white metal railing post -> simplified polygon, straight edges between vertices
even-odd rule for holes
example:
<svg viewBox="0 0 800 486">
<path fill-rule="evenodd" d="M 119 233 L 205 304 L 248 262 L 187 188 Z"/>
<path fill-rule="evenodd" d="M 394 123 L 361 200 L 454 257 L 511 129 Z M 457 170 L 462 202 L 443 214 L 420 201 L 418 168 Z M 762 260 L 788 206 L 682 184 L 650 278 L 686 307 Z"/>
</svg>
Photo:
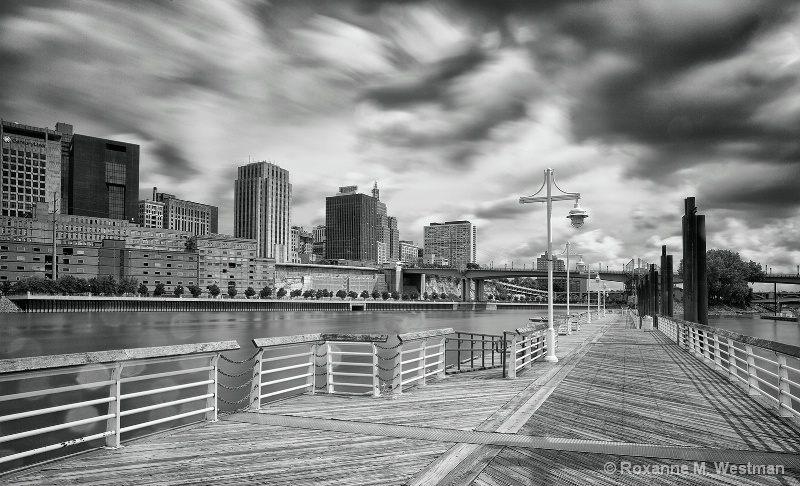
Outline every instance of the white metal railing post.
<svg viewBox="0 0 800 486">
<path fill-rule="evenodd" d="M 317 344 L 315 341 L 310 347 L 309 368 L 309 372 L 310 376 L 307 378 L 307 382 L 310 387 L 310 394 L 315 394 L 316 386 L 316 364 Z"/>
<path fill-rule="evenodd" d="M 111 379 L 114 383 L 110 385 L 110 398 L 115 399 L 108 404 L 108 414 L 114 414 L 114 417 L 110 417 L 106 422 L 106 431 L 114 433 L 106 437 L 105 442 L 107 448 L 119 448 L 121 441 L 121 398 L 121 382 L 120 382 L 122 370 L 124 365 L 122 362 L 118 362 L 112 370 Z"/>
<path fill-rule="evenodd" d="M 778 385 L 779 401 L 778 407 L 780 416 L 785 417 L 792 417 L 792 401 L 790 395 L 790 386 L 788 380 L 788 373 L 786 357 L 776 353 L 779 367 L 778 371 L 779 381 Z"/>
<path fill-rule="evenodd" d="M 211 422 L 216 422 L 218 419 L 218 362 L 220 354 L 218 351 L 211 358 L 210 366 L 213 368 L 208 371 L 208 379 L 214 381 L 208 384 L 208 389 L 207 394 L 212 395 L 206 399 L 206 408 L 213 408 L 213 410 L 206 411 L 205 420 Z"/>
<path fill-rule="evenodd" d="M 720 336 L 714 332 L 713 337 L 715 345 L 714 348 L 714 361 L 716 369 L 724 371 L 724 367 L 722 365 L 721 351 L 720 347 L 721 341 Z"/>
<path fill-rule="evenodd" d="M 437 378 L 442 379 L 446 378 L 446 337 L 442 336 L 440 340 L 439 347 L 440 357 L 438 358 L 441 362 L 438 368 Z M 494 361 L 492 361 L 492 366 L 494 366 Z"/>
<path fill-rule="evenodd" d="M 372 353 L 372 366 L 373 396 L 375 397 L 380 396 L 380 386 L 378 362 L 378 351 L 377 347 L 374 342 L 371 343 Z"/>
<path fill-rule="evenodd" d="M 404 342 L 401 339 L 395 357 L 393 361 L 391 386 L 393 394 L 402 394 L 402 362 Z"/>
<path fill-rule="evenodd" d="M 748 394 L 752 396 L 760 394 L 759 389 L 759 384 L 756 378 L 756 371 L 755 358 L 753 353 L 752 346 L 746 345 L 747 370 L 748 376 Z"/>
<path fill-rule="evenodd" d="M 527 354 L 527 362 L 525 362 L 525 367 L 529 369 L 532 367 L 533 360 L 537 350 L 539 346 L 538 343 L 536 347 L 530 346 L 533 340 L 533 334 L 531 334 L 528 339 L 529 339 L 529 344 Z M 539 339 L 540 344 L 543 340 Z"/>
<path fill-rule="evenodd" d="M 508 347 L 509 351 L 506 361 L 508 367 L 507 374 L 507 378 L 512 379 L 516 379 L 517 346 L 518 339 L 518 335 L 516 333 L 512 338 L 510 343 Z"/>
<path fill-rule="evenodd" d="M 727 336 L 728 362 L 728 367 L 729 379 L 734 382 L 736 382 L 738 377 L 738 371 L 736 365 L 736 348 L 734 344 L 734 340 Z"/>
<path fill-rule="evenodd" d="M 251 388 L 250 401 L 249 409 L 254 410 L 259 410 L 261 402 L 260 396 L 261 396 L 261 375 L 263 364 L 264 348 L 260 348 L 256 355 L 254 364 Z"/>
<path fill-rule="evenodd" d="M 330 342 L 325 341 L 326 351 L 326 385 L 327 393 L 333 394 L 334 390 L 333 379 L 333 357 L 331 351 L 331 346 Z"/>
<path fill-rule="evenodd" d="M 422 362 L 418 365 L 422 367 L 418 370 L 418 386 L 426 386 L 426 381 L 427 357 L 427 338 L 423 338 L 421 342 L 420 353 L 421 361 Z"/>
</svg>

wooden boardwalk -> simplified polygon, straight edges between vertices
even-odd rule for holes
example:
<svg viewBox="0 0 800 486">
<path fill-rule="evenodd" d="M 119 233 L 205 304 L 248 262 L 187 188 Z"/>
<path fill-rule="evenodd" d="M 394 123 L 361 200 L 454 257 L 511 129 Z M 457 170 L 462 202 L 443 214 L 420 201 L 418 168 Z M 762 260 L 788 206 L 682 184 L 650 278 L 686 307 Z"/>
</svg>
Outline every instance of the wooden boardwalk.
<svg viewBox="0 0 800 486">
<path fill-rule="evenodd" d="M 376 398 L 306 395 L 273 404 L 256 413 L 241 413 L 224 417 L 217 423 L 192 426 L 130 442 L 119 450 L 100 450 L 42 466 L 0 480 L 9 484 L 32 485 L 84 484 L 88 485 L 335 484 L 472 484 L 477 485 L 586 484 L 800 484 L 800 427 L 774 414 L 661 335 L 628 328 L 619 314 L 586 325 L 576 334 L 559 337 L 559 364 L 536 363 L 516 380 L 503 380 L 499 369 L 459 374 L 396 394 Z M 783 466 L 783 474 L 716 474 L 713 462 Z M 686 467 L 691 474 L 652 472 L 652 466 Z M 625 473 L 625 466 L 651 469 L 649 473 Z M 706 474 L 694 470 L 695 464 L 706 464 Z"/>
</svg>

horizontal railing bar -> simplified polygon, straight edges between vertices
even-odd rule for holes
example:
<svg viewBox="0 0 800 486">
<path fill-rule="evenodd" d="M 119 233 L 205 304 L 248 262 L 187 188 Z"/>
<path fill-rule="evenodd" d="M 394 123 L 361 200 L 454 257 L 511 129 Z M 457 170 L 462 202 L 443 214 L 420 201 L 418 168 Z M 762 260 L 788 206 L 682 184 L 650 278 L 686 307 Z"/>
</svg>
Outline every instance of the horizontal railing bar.
<svg viewBox="0 0 800 486">
<path fill-rule="evenodd" d="M 27 431 L 4 436 L 0 436 L 0 443 L 42 434 L 55 431 L 95 422 L 103 421 L 115 416 L 114 414 L 104 415 L 56 425 Z"/>
<path fill-rule="evenodd" d="M 126 367 L 139 366 L 148 366 L 165 363 L 175 363 L 183 361 L 206 359 L 212 358 L 217 353 L 209 352 L 201 353 L 184 356 L 180 355 L 172 357 L 139 359 L 125 362 Z"/>
<path fill-rule="evenodd" d="M 497 340 L 476 339 L 466 338 L 446 338 L 446 341 L 449 342 L 461 341 L 462 342 L 474 342 L 491 343 L 495 343 L 499 341 Z"/>
<path fill-rule="evenodd" d="M 336 391 L 335 394 L 340 395 L 362 396 L 367 396 L 373 393 L 371 392 L 350 392 Z"/>
<path fill-rule="evenodd" d="M 424 347 L 419 347 L 411 349 L 401 351 L 400 354 L 401 356 L 405 354 L 412 353 L 416 352 L 417 353 L 424 350 L 426 348 Z"/>
<path fill-rule="evenodd" d="M 780 391 L 780 389 L 778 386 L 774 385 L 771 384 L 758 376 L 752 376 L 752 378 L 753 378 L 759 382 L 773 389 L 773 390 Z M 756 388 L 760 390 L 760 386 Z"/>
<path fill-rule="evenodd" d="M 423 378 L 417 375 L 415 375 L 415 376 L 406 380 L 402 380 L 401 382 L 401 386 L 403 386 L 409 383 L 411 383 L 415 381 L 423 380 Z"/>
<path fill-rule="evenodd" d="M 79 408 L 114 401 L 116 397 L 106 397 L 87 401 L 68 404 L 46 408 L 17 413 L 8 415 L 0 416 L 0 423 L 8 421 L 51 413 L 61 411 Z"/>
<path fill-rule="evenodd" d="M 800 417 L 800 410 L 797 410 L 788 405 L 781 403 L 780 404 L 780 408 L 784 408 L 788 410 L 797 416 Z M 796 400 L 798 399 L 796 398 L 795 398 Z"/>
<path fill-rule="evenodd" d="M 331 342 L 354 342 L 354 341 L 367 343 L 374 342 L 385 342 L 389 339 L 387 335 L 353 334 L 321 333 L 291 336 L 285 336 L 269 338 L 259 338 L 251 340 L 257 348 L 307 343 L 324 341 Z"/>
<path fill-rule="evenodd" d="M 346 383 L 336 382 L 331 381 L 328 385 L 339 386 L 353 387 L 366 388 L 372 388 L 375 386 L 372 384 Z"/>
<path fill-rule="evenodd" d="M 0 374 L 0 382 L 15 381 L 39 378 L 44 377 L 49 377 L 62 374 L 79 373 L 98 371 L 107 371 L 112 369 L 116 366 L 113 364 L 99 364 L 95 365 L 83 365 L 72 367 L 62 368 L 58 368 L 36 371 L 21 371 L 16 373 Z"/>
<path fill-rule="evenodd" d="M 373 377 L 374 375 L 375 374 L 367 373 L 360 373 L 340 372 L 330 372 L 329 375 L 334 376 L 347 376 L 368 377 Z"/>
<path fill-rule="evenodd" d="M 800 369 L 795 368 L 786 364 L 787 365 L 783 365 L 782 367 L 794 372 L 799 373 L 800 373 Z"/>
<path fill-rule="evenodd" d="M 314 385 L 306 383 L 306 384 L 295 386 L 288 388 L 265 394 L 259 396 L 259 399 L 267 398 L 273 396 L 293 391 L 303 388 L 310 387 Z"/>
<path fill-rule="evenodd" d="M 262 382 L 260 385 L 261 387 L 274 384 L 295 380 L 308 377 L 313 375 L 313 373 L 306 373 L 304 374 L 298 375 L 265 382 Z"/>
<path fill-rule="evenodd" d="M 123 428 L 120 428 L 120 433 L 123 433 L 158 424 L 170 421 L 178 420 L 184 418 L 194 415 L 203 414 L 214 410 L 214 407 L 207 407 L 194 411 L 188 412 L 173 416 L 163 418 L 155 420 L 148 422 L 137 424 Z"/>
<path fill-rule="evenodd" d="M 146 396 L 176 390 L 190 388 L 214 383 L 213 379 L 196 382 L 155 389 L 147 390 L 120 395 L 120 399 L 128 399 L 142 396 Z"/>
<path fill-rule="evenodd" d="M 476 354 L 491 353 L 493 348 L 449 348 L 445 350 L 448 352 L 455 352 L 459 351 L 464 352 L 472 352 Z M 502 351 L 496 349 L 494 352 L 498 353 Z"/>
<path fill-rule="evenodd" d="M 298 364 L 274 369 L 264 370 L 260 372 L 261 375 L 265 375 L 299 368 L 307 368 L 313 364 L 306 362 L 304 363 Z"/>
<path fill-rule="evenodd" d="M 401 361 L 400 365 L 405 365 L 405 364 L 417 362 L 422 360 L 425 359 L 424 356 L 420 356 L 420 357 L 413 358 L 405 361 Z"/>
<path fill-rule="evenodd" d="M 204 367 L 184 370 L 180 370 L 174 371 L 129 377 L 120 379 L 120 383 L 126 383 L 145 380 L 158 378 L 172 376 L 195 373 L 212 370 L 216 369 L 212 366 L 206 366 Z"/>
<path fill-rule="evenodd" d="M 357 352 L 341 351 L 337 351 L 331 350 L 328 354 L 333 354 L 347 356 L 373 356 L 373 353 L 369 352 Z"/>
<path fill-rule="evenodd" d="M 441 360 L 439 360 L 432 363 L 429 363 L 425 365 L 425 368 L 432 366 L 437 366 L 435 365 L 443 364 L 443 361 Z"/>
<path fill-rule="evenodd" d="M 113 431 L 105 431 L 97 434 L 70 440 L 47 446 L 6 456 L 0 457 L 0 464 L 7 462 L 58 449 L 106 437 L 116 433 Z"/>
<path fill-rule="evenodd" d="M 428 376 L 435 375 L 441 372 L 439 371 L 441 370 L 435 370 L 433 371 L 428 372 L 423 375 L 427 378 Z"/>
<path fill-rule="evenodd" d="M 152 410 L 185 403 L 206 399 L 214 396 L 214 394 L 212 393 L 181 399 L 173 401 L 161 403 L 124 411 L 120 412 L 120 416 L 126 416 Z"/>
<path fill-rule="evenodd" d="M 45 395 L 51 395 L 55 393 L 60 393 L 78 390 L 84 390 L 97 387 L 114 384 L 115 380 L 106 380 L 104 381 L 96 382 L 85 384 L 74 385 L 62 387 L 57 387 L 50 389 L 39 390 L 3 396 L 0 396 L 0 402 L 27 398 Z"/>
<path fill-rule="evenodd" d="M 4 359 L 0 359 L 0 374 L 55 368 L 59 368 L 115 362 L 123 362 L 153 358 L 206 354 L 241 349 L 235 340 L 227 341 L 155 347 L 139 348 L 83 353 Z"/>
<path fill-rule="evenodd" d="M 329 364 L 336 366 L 336 365 L 343 366 L 351 366 L 370 367 L 375 366 L 371 363 L 367 363 L 349 362 L 345 362 L 333 361 Z"/>
<path fill-rule="evenodd" d="M 419 366 L 417 367 L 412 369 L 401 371 L 401 375 L 404 374 L 411 372 L 417 371 L 423 368 L 425 366 Z"/>
<path fill-rule="evenodd" d="M 761 373 L 765 373 L 777 379 L 781 379 L 779 375 L 769 370 L 753 365 L 753 367 Z"/>
<path fill-rule="evenodd" d="M 310 350 L 306 352 L 290 355 L 280 356 L 263 359 L 260 361 L 263 363 L 281 360 L 300 357 L 308 357 L 312 354 Z"/>
</svg>

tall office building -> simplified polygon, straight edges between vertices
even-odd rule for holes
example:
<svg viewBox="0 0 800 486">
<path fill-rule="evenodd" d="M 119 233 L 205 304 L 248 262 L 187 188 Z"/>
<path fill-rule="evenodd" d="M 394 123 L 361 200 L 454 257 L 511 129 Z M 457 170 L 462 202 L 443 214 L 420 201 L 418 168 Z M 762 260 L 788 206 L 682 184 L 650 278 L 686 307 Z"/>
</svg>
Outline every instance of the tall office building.
<svg viewBox="0 0 800 486">
<path fill-rule="evenodd" d="M 153 187 L 153 201 L 164 203 L 164 213 L 163 228 L 185 231 L 198 235 L 218 234 L 218 207 L 181 199 L 171 194 L 159 193 Z"/>
<path fill-rule="evenodd" d="M 238 177 L 235 182 L 234 229 L 235 237 L 253 239 L 257 241 L 258 258 L 274 258 L 277 263 L 288 262 L 291 245 L 291 185 L 289 181 L 289 172 L 272 163 L 261 161 L 238 167 Z"/>
<path fill-rule="evenodd" d="M 313 254 L 315 257 L 316 262 L 325 258 L 326 227 L 325 225 L 319 225 L 313 228 Z"/>
<path fill-rule="evenodd" d="M 408 264 L 417 264 L 419 260 L 419 254 L 420 248 L 415 245 L 413 241 L 404 240 L 400 240 L 398 245 L 400 253 L 399 260 L 400 262 Z"/>
<path fill-rule="evenodd" d="M 138 219 L 139 167 L 139 145 L 77 134 L 73 134 L 71 140 L 69 159 L 69 171 L 64 179 L 68 187 L 62 189 L 66 192 L 67 212 L 74 215 L 135 221 Z M 62 160 L 59 155 L 59 167 Z"/>
<path fill-rule="evenodd" d="M 49 202 L 51 211 L 66 212 L 54 201 L 60 201 L 62 189 L 61 184 L 62 134 L 58 131 L 19 124 L 0 120 L 0 137 L 2 149 L 2 182 L 0 186 L 0 215 L 14 217 L 32 217 L 38 202 Z"/>
<path fill-rule="evenodd" d="M 432 223 L 424 228 L 424 255 L 434 255 L 436 260 L 447 260 L 451 266 L 457 267 L 476 262 L 477 227 L 468 221 L 453 221 L 442 223 Z"/>
<path fill-rule="evenodd" d="M 70 124 L 59 122 L 56 125 L 56 129 L 61 135 L 61 191 L 59 208 L 63 208 L 63 213 L 67 214 L 68 202 L 69 174 L 70 154 L 73 132 L 73 126 Z"/>
<path fill-rule="evenodd" d="M 378 199 L 364 194 L 357 193 L 357 186 L 339 187 L 339 194 L 326 198 L 326 234 L 325 259 L 340 259 L 376 263 L 378 259 Z"/>
<path fill-rule="evenodd" d="M 542 270 L 547 271 L 548 267 L 548 253 L 546 252 L 536 259 L 536 264 L 537 270 Z M 553 258 L 553 271 L 565 271 L 566 269 L 564 260 Z"/>
<path fill-rule="evenodd" d="M 387 230 L 388 258 L 390 262 L 395 262 L 400 261 L 400 244 L 397 220 L 396 217 L 389 216 L 387 219 Z"/>
</svg>

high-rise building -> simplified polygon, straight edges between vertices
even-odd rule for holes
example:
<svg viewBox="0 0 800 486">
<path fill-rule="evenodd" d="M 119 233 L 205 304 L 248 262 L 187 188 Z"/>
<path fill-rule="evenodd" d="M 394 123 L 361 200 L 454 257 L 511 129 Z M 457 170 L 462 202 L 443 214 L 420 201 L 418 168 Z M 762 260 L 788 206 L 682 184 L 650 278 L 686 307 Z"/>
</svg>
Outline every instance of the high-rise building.
<svg viewBox="0 0 800 486">
<path fill-rule="evenodd" d="M 139 169 L 139 145 L 82 135 L 74 134 L 70 145 L 69 170 L 66 179 L 67 187 L 63 189 L 66 193 L 67 207 L 67 214 L 134 221 L 138 218 Z M 59 155 L 59 167 L 62 159 Z"/>
<path fill-rule="evenodd" d="M 387 227 L 388 231 L 387 235 L 388 253 L 388 257 L 389 261 L 394 262 L 400 261 L 400 250 L 398 226 L 396 217 L 389 216 L 387 219 Z"/>
<path fill-rule="evenodd" d="M 257 241 L 258 257 L 265 258 L 273 258 L 279 263 L 288 262 L 291 243 L 291 211 L 292 187 L 289 181 L 289 171 L 263 160 L 238 167 L 238 177 L 235 182 L 234 229 L 235 237 L 253 239 Z"/>
<path fill-rule="evenodd" d="M 49 202 L 51 211 L 66 212 L 57 203 L 61 198 L 62 134 L 58 131 L 19 124 L 0 120 L 0 137 L 2 149 L 2 184 L 0 184 L 0 212 L 1 216 L 20 217 L 32 217 L 37 202 Z"/>
<path fill-rule="evenodd" d="M 63 213 L 67 214 L 68 202 L 69 174 L 70 154 L 73 132 L 73 126 L 70 124 L 59 122 L 56 125 L 56 131 L 62 134 L 61 139 L 61 188 L 59 208 L 63 208 Z"/>
<path fill-rule="evenodd" d="M 477 227 L 468 221 L 452 221 L 443 223 L 432 223 L 424 228 L 424 255 L 435 255 L 437 259 L 448 261 L 450 265 L 457 267 L 476 262 Z"/>
<path fill-rule="evenodd" d="M 338 195 L 326 198 L 326 235 L 325 258 L 332 260 L 340 259 L 376 263 L 378 258 L 378 204 L 378 200 L 374 197 L 356 192 L 357 186 L 340 187 Z"/>
<path fill-rule="evenodd" d="M 164 228 L 164 203 L 147 199 L 145 200 L 140 200 L 138 204 L 138 221 L 141 226 L 147 228 Z"/>
<path fill-rule="evenodd" d="M 408 264 L 417 264 L 419 259 L 419 248 L 413 241 L 399 240 L 399 253 L 400 251 L 399 260 L 400 262 Z"/>
<path fill-rule="evenodd" d="M 164 213 L 163 228 L 185 231 L 198 235 L 214 234 L 218 233 L 218 207 L 186 200 L 182 200 L 171 194 L 161 193 L 156 192 L 155 186 L 153 189 L 153 201 L 164 203 Z"/>
<path fill-rule="evenodd" d="M 317 225 L 313 230 L 313 252 L 316 262 L 325 258 L 326 230 L 326 225 Z"/>
<path fill-rule="evenodd" d="M 305 231 L 303 227 L 293 226 L 291 228 L 292 237 L 291 246 L 291 263 L 301 263 L 305 264 L 312 263 L 313 247 L 313 233 L 311 232 Z"/>
<path fill-rule="evenodd" d="M 536 259 L 536 264 L 537 270 L 542 270 L 547 271 L 548 267 L 548 253 L 546 252 Z M 554 258 L 553 263 L 553 271 L 565 271 L 566 269 L 564 260 Z"/>
</svg>

